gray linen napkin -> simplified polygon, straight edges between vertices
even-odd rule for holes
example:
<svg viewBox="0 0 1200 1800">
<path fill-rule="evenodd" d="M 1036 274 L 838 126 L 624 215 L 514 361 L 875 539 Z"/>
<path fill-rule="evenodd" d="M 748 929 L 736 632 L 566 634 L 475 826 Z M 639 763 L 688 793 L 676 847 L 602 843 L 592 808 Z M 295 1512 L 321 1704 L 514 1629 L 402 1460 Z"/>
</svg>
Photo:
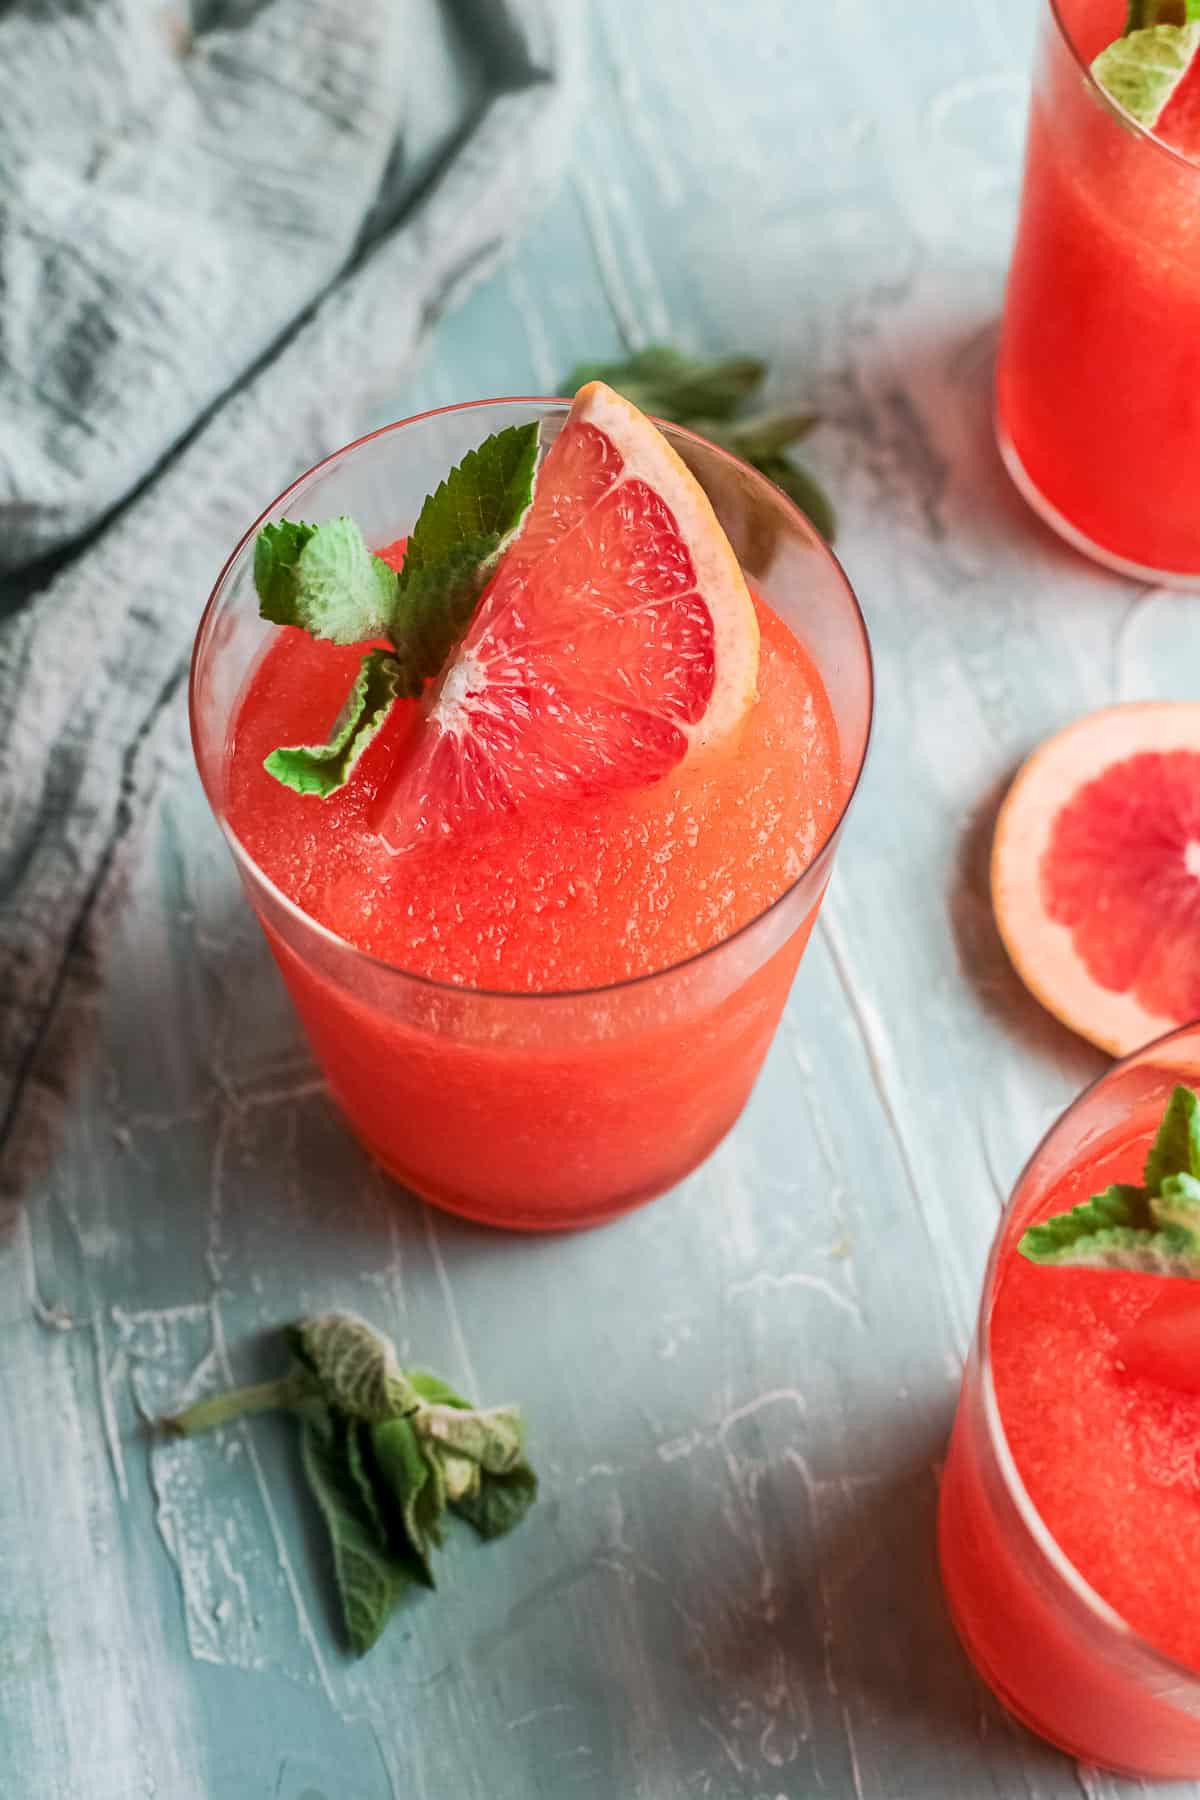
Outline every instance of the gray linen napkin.
<svg viewBox="0 0 1200 1800">
<path fill-rule="evenodd" d="M 130 843 L 161 769 L 164 715 L 181 702 L 191 635 L 220 560 L 273 492 L 360 427 L 363 407 L 394 384 L 433 321 L 495 263 L 561 171 L 576 80 L 576 12 L 569 0 L 201 0 L 187 19 L 137 0 L 20 0 L 0 14 L 0 568 L 15 571 L 0 590 L 0 780 L 0 1186 L 12 1195 L 49 1137 L 91 985 L 103 918 L 120 887 Z M 124 502 L 75 552 L 59 549 Z"/>
</svg>

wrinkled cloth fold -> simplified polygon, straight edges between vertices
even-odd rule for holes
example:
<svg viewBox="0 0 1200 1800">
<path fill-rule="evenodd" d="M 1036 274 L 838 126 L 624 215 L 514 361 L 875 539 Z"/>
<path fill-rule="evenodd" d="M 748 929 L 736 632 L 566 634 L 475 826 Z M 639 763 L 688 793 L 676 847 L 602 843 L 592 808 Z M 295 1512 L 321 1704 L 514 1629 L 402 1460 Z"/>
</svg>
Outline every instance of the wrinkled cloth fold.
<svg viewBox="0 0 1200 1800">
<path fill-rule="evenodd" d="M 0 1179 L 11 1194 L 63 1096 L 69 1012 L 85 1007 L 98 933 L 160 770 L 163 715 L 182 702 L 191 635 L 220 561 L 275 491 L 362 426 L 366 409 L 395 386 L 432 322 L 495 264 L 550 189 L 564 161 L 575 88 L 575 7 L 556 0 L 226 0 L 174 21 L 135 0 L 26 1 L 0 14 L 0 567 L 13 571 L 0 592 L 0 804 Z M 51 551 L 59 566 L 42 581 L 28 564 Z M 75 553 L 61 547 L 102 521 Z"/>
</svg>

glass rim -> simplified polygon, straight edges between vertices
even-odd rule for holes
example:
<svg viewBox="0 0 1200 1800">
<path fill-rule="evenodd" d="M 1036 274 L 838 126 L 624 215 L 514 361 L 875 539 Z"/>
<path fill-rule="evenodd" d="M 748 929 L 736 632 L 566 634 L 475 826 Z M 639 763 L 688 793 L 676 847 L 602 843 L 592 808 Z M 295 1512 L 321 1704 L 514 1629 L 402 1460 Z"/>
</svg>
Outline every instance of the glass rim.
<svg viewBox="0 0 1200 1800">
<path fill-rule="evenodd" d="M 735 469 L 801 525 L 802 532 L 833 569 L 848 601 L 866 676 L 866 723 L 861 749 L 834 821 L 797 876 L 765 907 L 731 933 L 678 961 L 619 981 L 583 987 L 533 991 L 478 987 L 430 977 L 365 951 L 308 914 L 267 875 L 231 827 L 222 801 L 209 790 L 198 751 L 197 685 L 202 641 L 233 569 L 262 526 L 299 489 L 328 465 L 379 439 L 440 416 L 494 407 L 536 408 L 545 413 L 569 410 L 571 399 L 556 396 L 516 395 L 457 402 L 426 410 L 369 431 L 335 449 L 297 476 L 254 519 L 223 563 L 202 612 L 193 641 L 189 667 L 188 696 L 189 732 L 195 761 L 206 798 L 239 868 L 244 868 L 284 913 L 332 948 L 389 977 L 399 977 L 437 993 L 485 1001 L 542 1004 L 608 996 L 669 979 L 701 965 L 721 951 L 748 936 L 783 907 L 812 874 L 836 840 L 857 795 L 869 755 L 874 729 L 876 678 L 870 638 L 858 596 L 839 558 L 808 518 L 783 490 L 741 459 L 678 424 L 653 417 L 653 422 L 669 437 L 678 436 Z"/>
<path fill-rule="evenodd" d="M 976 1332 L 983 1410 L 989 1438 L 1004 1486 L 1024 1528 L 1050 1568 L 1097 1620 L 1154 1668 L 1170 1678 L 1174 1688 L 1187 1687 L 1200 1697 L 1200 1672 L 1152 1644 L 1092 1585 L 1069 1557 L 1034 1503 L 1017 1465 L 1004 1426 L 994 1382 L 990 1340 L 991 1315 L 995 1297 L 1003 1236 L 1018 1196 L 1043 1151 L 1058 1130 L 1106 1084 L 1180 1038 L 1200 1034 L 1199 1020 L 1173 1027 L 1110 1065 L 1083 1088 L 1042 1134 L 1014 1182 L 994 1236 L 985 1275 Z"/>
<path fill-rule="evenodd" d="M 1083 76 L 1088 88 L 1118 124 L 1182 167 L 1200 176 L 1200 158 L 1195 158 L 1169 143 L 1124 111 L 1095 78 L 1091 66 L 1082 56 L 1063 17 L 1061 0 L 1048 0 L 1049 11 L 1065 49 Z"/>
</svg>

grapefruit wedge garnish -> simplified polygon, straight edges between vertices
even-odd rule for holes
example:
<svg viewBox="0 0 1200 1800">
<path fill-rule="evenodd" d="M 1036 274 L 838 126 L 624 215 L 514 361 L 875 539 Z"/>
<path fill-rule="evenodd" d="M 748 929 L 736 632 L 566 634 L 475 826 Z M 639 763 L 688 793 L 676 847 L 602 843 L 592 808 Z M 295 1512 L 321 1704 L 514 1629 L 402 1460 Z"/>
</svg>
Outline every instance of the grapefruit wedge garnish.
<svg viewBox="0 0 1200 1800">
<path fill-rule="evenodd" d="M 1122 1330 L 1115 1347 L 1114 1358 L 1128 1375 L 1155 1380 L 1178 1391 L 1200 1392 L 1200 1284 L 1185 1280 L 1170 1280 L 1160 1283 L 1163 1290 L 1131 1325 Z"/>
<path fill-rule="evenodd" d="M 532 507 L 481 598 L 467 633 L 429 694 L 398 765 L 376 804 L 375 824 L 388 848 L 397 854 L 483 824 L 533 799 L 593 795 L 650 784 L 696 753 L 729 738 L 755 699 L 759 642 L 756 614 L 738 562 L 699 483 L 652 422 L 602 383 L 582 388 L 540 470 Z"/>
<path fill-rule="evenodd" d="M 1038 999 L 1065 1024 L 1115 1056 L 1129 1053 L 1176 1025 L 1200 1018 L 1200 703 L 1162 702 L 1115 706 L 1088 716 L 1050 739 L 1022 766 L 997 821 L 991 868 L 992 898 L 1000 934 L 1019 974 Z"/>
</svg>

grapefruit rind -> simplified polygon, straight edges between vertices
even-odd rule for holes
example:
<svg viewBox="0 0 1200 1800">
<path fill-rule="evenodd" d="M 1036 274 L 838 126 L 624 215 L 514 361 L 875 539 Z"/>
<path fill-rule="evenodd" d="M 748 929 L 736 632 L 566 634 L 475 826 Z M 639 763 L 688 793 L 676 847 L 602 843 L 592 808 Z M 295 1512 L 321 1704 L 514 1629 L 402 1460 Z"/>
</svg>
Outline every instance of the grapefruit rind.
<svg viewBox="0 0 1200 1800">
<path fill-rule="evenodd" d="M 589 423 L 610 439 L 624 461 L 619 480 L 642 480 L 657 493 L 672 514 L 694 565 L 696 590 L 703 596 L 712 618 L 714 638 L 714 682 L 708 706 L 698 722 L 679 725 L 689 741 L 688 755 L 726 737 L 742 720 L 756 699 L 760 643 L 757 616 L 739 563 L 703 488 L 661 431 L 631 403 L 598 380 L 580 389 L 571 408 L 574 419 Z"/>
<path fill-rule="evenodd" d="M 1200 749 L 1200 702 L 1152 702 L 1115 705 L 1087 716 L 1048 739 L 1021 767 L 999 812 L 993 843 L 990 874 L 992 902 L 998 931 L 1019 977 L 1044 1007 L 1068 1027 L 1112 1056 L 1126 1056 L 1185 1020 L 1151 1013 L 1130 994 L 1111 991 L 1098 985 L 1076 949 L 1071 929 L 1048 916 L 1042 894 L 1042 866 L 1060 811 L 1080 789 L 1113 765 L 1141 753 Z"/>
</svg>

